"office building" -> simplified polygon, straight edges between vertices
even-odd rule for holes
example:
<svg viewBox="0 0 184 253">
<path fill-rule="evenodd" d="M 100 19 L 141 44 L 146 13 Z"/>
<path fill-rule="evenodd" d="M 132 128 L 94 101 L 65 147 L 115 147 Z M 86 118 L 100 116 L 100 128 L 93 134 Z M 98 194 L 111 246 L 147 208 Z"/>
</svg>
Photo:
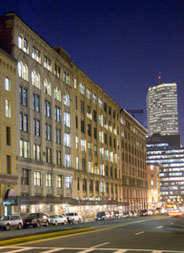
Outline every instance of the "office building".
<svg viewBox="0 0 184 253">
<path fill-rule="evenodd" d="M 159 166 L 160 188 L 160 199 L 163 204 L 168 203 L 172 203 L 179 204 L 183 203 L 184 197 L 184 148 L 180 148 L 180 136 L 160 136 L 157 134 L 147 138 L 147 165 L 150 166 L 155 165 Z"/>
<path fill-rule="evenodd" d="M 147 100 L 147 119 L 148 133 L 150 137 L 153 133 L 158 133 L 162 135 L 177 135 L 178 133 L 178 112 L 177 91 L 177 84 L 175 83 L 162 83 L 164 84 L 160 84 L 157 86 L 151 87 L 148 89 Z"/>
<path fill-rule="evenodd" d="M 53 48 L 14 13 L 8 13 L 0 18 L 0 42 L 4 50 L 17 60 L 16 82 L 15 87 L 16 130 L 16 172 L 18 179 L 17 191 L 14 200 L 21 214 L 36 212 L 58 213 L 77 212 L 88 218 L 89 214 L 93 217 L 97 210 L 110 210 L 124 206 L 124 199 L 122 191 L 122 173 L 120 163 L 120 124 L 119 119 L 120 107 L 105 91 L 72 62 L 71 58 L 61 47 Z M 130 121 L 126 112 L 127 122 L 131 121 L 131 128 L 136 124 L 132 145 L 136 143 L 135 155 L 139 156 L 134 167 L 134 173 L 138 179 L 135 185 L 137 192 L 140 186 L 140 193 L 126 195 L 126 203 L 131 204 L 134 197 L 137 202 L 140 197 L 142 203 L 146 204 L 146 174 L 144 165 L 145 161 L 145 145 L 146 131 L 140 126 L 132 116 Z M 126 146 L 131 141 L 129 136 L 126 140 Z"/>
</svg>

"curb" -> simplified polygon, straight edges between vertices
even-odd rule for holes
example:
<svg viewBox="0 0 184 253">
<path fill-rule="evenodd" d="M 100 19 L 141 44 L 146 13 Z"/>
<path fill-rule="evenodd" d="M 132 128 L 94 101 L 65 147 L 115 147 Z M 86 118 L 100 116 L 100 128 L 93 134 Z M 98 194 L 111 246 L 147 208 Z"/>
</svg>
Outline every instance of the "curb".
<svg viewBox="0 0 184 253">
<path fill-rule="evenodd" d="M 8 246 L 14 244 L 26 242 L 37 240 L 49 238 L 65 235 L 70 235 L 80 233 L 91 231 L 95 230 L 94 229 L 93 227 L 89 227 L 85 228 L 81 228 L 69 230 L 61 231 L 57 232 L 53 232 L 44 234 L 30 236 L 17 238 L 6 240 L 0 241 L 0 246 Z"/>
</svg>

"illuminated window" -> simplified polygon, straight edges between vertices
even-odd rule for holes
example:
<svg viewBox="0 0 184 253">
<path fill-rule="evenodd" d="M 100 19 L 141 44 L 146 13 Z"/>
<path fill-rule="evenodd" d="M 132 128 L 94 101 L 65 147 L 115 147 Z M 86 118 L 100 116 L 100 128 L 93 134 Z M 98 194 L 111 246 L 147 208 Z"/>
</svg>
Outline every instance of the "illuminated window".
<svg viewBox="0 0 184 253">
<path fill-rule="evenodd" d="M 55 121 L 60 122 L 61 122 L 61 109 L 59 107 L 55 106 Z"/>
<path fill-rule="evenodd" d="M 6 91 L 10 91 L 10 81 L 8 77 L 5 77 L 4 82 L 4 87 Z"/>
<path fill-rule="evenodd" d="M 24 52 L 28 53 L 29 52 L 28 49 L 28 41 L 21 35 L 19 35 L 18 38 L 18 47 L 24 51 Z"/>
<path fill-rule="evenodd" d="M 33 46 L 32 51 L 32 58 L 36 60 L 36 61 L 40 63 L 41 61 L 40 55 L 40 51 L 36 48 Z"/>
<path fill-rule="evenodd" d="M 39 89 L 40 89 L 40 75 L 34 71 L 32 71 L 31 74 L 32 85 Z"/>
<path fill-rule="evenodd" d="M 52 174 L 51 173 L 47 173 L 46 176 L 46 187 L 52 187 Z"/>
<path fill-rule="evenodd" d="M 46 147 L 46 162 L 48 163 L 52 163 L 52 149 L 50 147 Z"/>
<path fill-rule="evenodd" d="M 61 175 L 57 175 L 57 178 L 56 181 L 57 179 L 56 184 L 57 188 L 62 188 L 62 176 Z"/>
<path fill-rule="evenodd" d="M 91 92 L 87 87 L 86 92 L 87 99 L 91 100 L 89 99 L 91 99 Z"/>
<path fill-rule="evenodd" d="M 49 101 L 45 100 L 44 109 L 44 115 L 49 118 L 51 117 L 51 103 Z"/>
<path fill-rule="evenodd" d="M 70 107 L 70 98 L 69 94 L 65 94 L 64 97 L 64 105 Z"/>
<path fill-rule="evenodd" d="M 79 149 L 79 137 L 77 136 L 76 135 L 75 140 L 76 149 Z"/>
<path fill-rule="evenodd" d="M 33 110 L 37 112 L 40 112 L 40 96 L 36 94 L 33 94 Z"/>
<path fill-rule="evenodd" d="M 104 182 L 100 182 L 100 188 L 102 193 L 106 192 L 105 191 L 105 183 Z"/>
<path fill-rule="evenodd" d="M 64 112 L 64 125 L 68 127 L 70 127 L 70 113 L 66 112 Z"/>
<path fill-rule="evenodd" d="M 76 90 L 77 86 L 77 80 L 78 79 L 74 78 L 74 87 Z"/>
<path fill-rule="evenodd" d="M 76 168 L 78 171 L 79 167 L 79 158 L 80 157 L 76 156 Z"/>
<path fill-rule="evenodd" d="M 100 109 L 102 109 L 102 101 L 99 97 L 98 99 L 98 104 Z"/>
<path fill-rule="evenodd" d="M 94 93 L 93 95 L 93 104 L 96 104 L 97 102 L 97 97 Z"/>
<path fill-rule="evenodd" d="M 61 151 L 58 151 L 57 149 L 56 154 L 56 163 L 57 165 L 61 165 Z"/>
<path fill-rule="evenodd" d="M 29 149 L 29 145 L 28 141 L 22 140 L 20 140 L 20 157 L 28 158 L 29 152 L 28 147 Z"/>
<path fill-rule="evenodd" d="M 27 89 L 22 87 L 19 87 L 19 101 L 21 105 L 26 106 L 27 106 Z"/>
<path fill-rule="evenodd" d="M 18 73 L 19 77 L 20 77 L 25 80 L 28 81 L 28 69 L 27 65 L 21 62 L 18 62 Z"/>
<path fill-rule="evenodd" d="M 56 64 L 55 63 L 54 74 L 55 75 L 59 78 L 60 78 L 60 67 Z"/>
<path fill-rule="evenodd" d="M 79 86 L 80 92 L 83 96 L 85 92 L 84 84 L 80 82 Z"/>
<path fill-rule="evenodd" d="M 70 84 L 70 76 L 65 72 L 63 72 L 63 79 L 66 84 Z"/>
<path fill-rule="evenodd" d="M 66 168 L 71 167 L 71 155 L 69 154 L 65 154 L 65 166 L 68 167 Z"/>
<path fill-rule="evenodd" d="M 35 172 L 34 173 L 34 186 L 41 186 L 42 184 L 42 176 L 41 172 L 37 172 L 39 171 Z"/>
<path fill-rule="evenodd" d="M 71 135 L 67 133 L 64 133 L 64 145 L 67 147 L 71 147 Z"/>
<path fill-rule="evenodd" d="M 41 161 L 41 152 L 40 145 L 37 144 L 33 144 L 33 159 L 39 161 Z"/>
<path fill-rule="evenodd" d="M 5 101 L 5 117 L 10 118 L 11 118 L 11 104 L 9 100 L 7 98 Z"/>
<path fill-rule="evenodd" d="M 50 72 L 52 70 L 51 63 L 51 61 L 48 57 L 44 56 L 44 67 L 48 69 Z"/>
<path fill-rule="evenodd" d="M 72 187 L 72 176 L 66 176 L 65 179 L 65 183 L 66 189 L 71 189 Z"/>
<path fill-rule="evenodd" d="M 49 82 L 46 78 L 44 81 L 44 93 L 45 93 L 51 96 L 51 85 L 50 80 Z"/>
<path fill-rule="evenodd" d="M 81 139 L 81 151 L 84 152 L 86 151 L 86 141 L 83 139 Z"/>
<path fill-rule="evenodd" d="M 55 136 L 55 140 L 57 144 L 61 144 L 61 129 L 57 128 L 56 127 Z"/>
<path fill-rule="evenodd" d="M 56 87 L 54 89 L 54 99 L 55 99 L 60 102 L 61 102 L 61 92 L 60 88 Z"/>
</svg>

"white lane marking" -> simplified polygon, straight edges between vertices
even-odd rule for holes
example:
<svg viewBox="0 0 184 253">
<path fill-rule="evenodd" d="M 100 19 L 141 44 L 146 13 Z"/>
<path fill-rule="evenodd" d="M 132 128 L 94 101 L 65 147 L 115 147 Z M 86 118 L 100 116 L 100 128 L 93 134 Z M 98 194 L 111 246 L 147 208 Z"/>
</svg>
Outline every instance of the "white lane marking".
<svg viewBox="0 0 184 253">
<path fill-rule="evenodd" d="M 12 251 L 8 251 L 8 253 L 14 253 L 28 250 L 35 249 L 32 247 L 27 247 L 25 248 L 20 248 Z"/>
<path fill-rule="evenodd" d="M 62 250 L 64 250 L 64 248 L 55 248 L 57 249 L 47 250 L 49 251 L 44 251 L 44 253 L 50 253 Z"/>
<path fill-rule="evenodd" d="M 103 246 L 109 244 L 111 242 L 107 242 L 93 246 L 91 247 L 95 248 Z"/>
<path fill-rule="evenodd" d="M 76 252 L 81 252 L 79 253 L 85 252 L 89 252 L 94 250 L 97 249 L 100 251 L 110 251 L 116 253 L 125 253 L 128 251 L 132 252 L 133 251 L 137 251 L 141 253 L 145 252 L 145 253 L 149 252 L 154 253 L 163 253 L 167 251 L 168 252 L 173 253 L 173 251 L 171 250 L 163 250 L 145 249 L 127 249 L 109 248 L 95 248 L 97 247 L 89 248 L 84 248 L 66 247 L 62 248 L 48 247 L 20 247 L 4 246 L 0 246 L 0 250 L 5 249 L 15 249 L 12 251 L 5 251 L 8 253 L 16 253 L 20 252 L 24 250 L 30 250 L 39 249 L 43 250 L 44 249 L 48 249 L 48 251 L 42 251 L 40 252 L 46 253 L 57 252 L 55 251 L 62 250 L 79 250 Z M 179 253 L 184 253 L 184 251 L 174 251 L 174 252 Z M 103 245 L 106 244 L 108 243 L 103 243 Z M 98 245 L 97 245 L 98 247 L 100 246 Z M 87 251 L 84 251 L 85 250 Z"/>
<path fill-rule="evenodd" d="M 128 249 L 121 249 L 114 252 L 115 253 L 124 253 L 128 251 Z"/>
<path fill-rule="evenodd" d="M 109 244 L 109 242 L 105 242 L 105 243 L 95 245 L 85 250 L 81 251 L 78 252 L 82 253 L 85 253 L 93 251 L 97 248 L 105 245 Z"/>
<path fill-rule="evenodd" d="M 163 226 L 158 226 L 157 229 L 159 229 L 163 228 Z"/>
<path fill-rule="evenodd" d="M 143 231 L 135 233 L 135 235 L 143 234 L 145 232 Z"/>
<path fill-rule="evenodd" d="M 95 248 L 91 248 L 81 251 L 77 251 L 77 253 L 80 252 L 81 253 L 85 253 L 90 252 L 95 250 Z"/>
</svg>

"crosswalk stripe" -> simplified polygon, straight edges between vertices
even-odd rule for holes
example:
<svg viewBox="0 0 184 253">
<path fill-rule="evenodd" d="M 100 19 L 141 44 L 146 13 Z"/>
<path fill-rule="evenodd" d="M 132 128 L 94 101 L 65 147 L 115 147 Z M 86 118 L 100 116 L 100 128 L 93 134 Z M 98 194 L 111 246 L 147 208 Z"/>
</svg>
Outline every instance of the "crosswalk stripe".
<svg viewBox="0 0 184 253">
<path fill-rule="evenodd" d="M 0 253 L 1 251 L 1 250 L 6 249 L 6 253 L 14 253 L 25 252 L 29 250 L 37 250 L 41 249 L 41 253 L 50 253 L 65 250 L 77 250 L 78 253 L 83 253 L 92 252 L 96 250 L 101 251 L 101 252 L 108 251 L 111 253 L 119 253 L 134 252 L 134 251 L 142 253 L 174 253 L 172 252 L 179 253 L 184 253 L 184 251 L 168 250 L 163 250 L 145 249 L 129 249 L 111 248 L 99 248 L 99 247 L 110 243 L 107 242 L 105 243 L 99 244 L 88 248 L 84 248 L 66 247 L 29 247 L 21 246 L 13 247 L 9 246 L 9 247 L 6 246 L 0 247 Z"/>
</svg>

